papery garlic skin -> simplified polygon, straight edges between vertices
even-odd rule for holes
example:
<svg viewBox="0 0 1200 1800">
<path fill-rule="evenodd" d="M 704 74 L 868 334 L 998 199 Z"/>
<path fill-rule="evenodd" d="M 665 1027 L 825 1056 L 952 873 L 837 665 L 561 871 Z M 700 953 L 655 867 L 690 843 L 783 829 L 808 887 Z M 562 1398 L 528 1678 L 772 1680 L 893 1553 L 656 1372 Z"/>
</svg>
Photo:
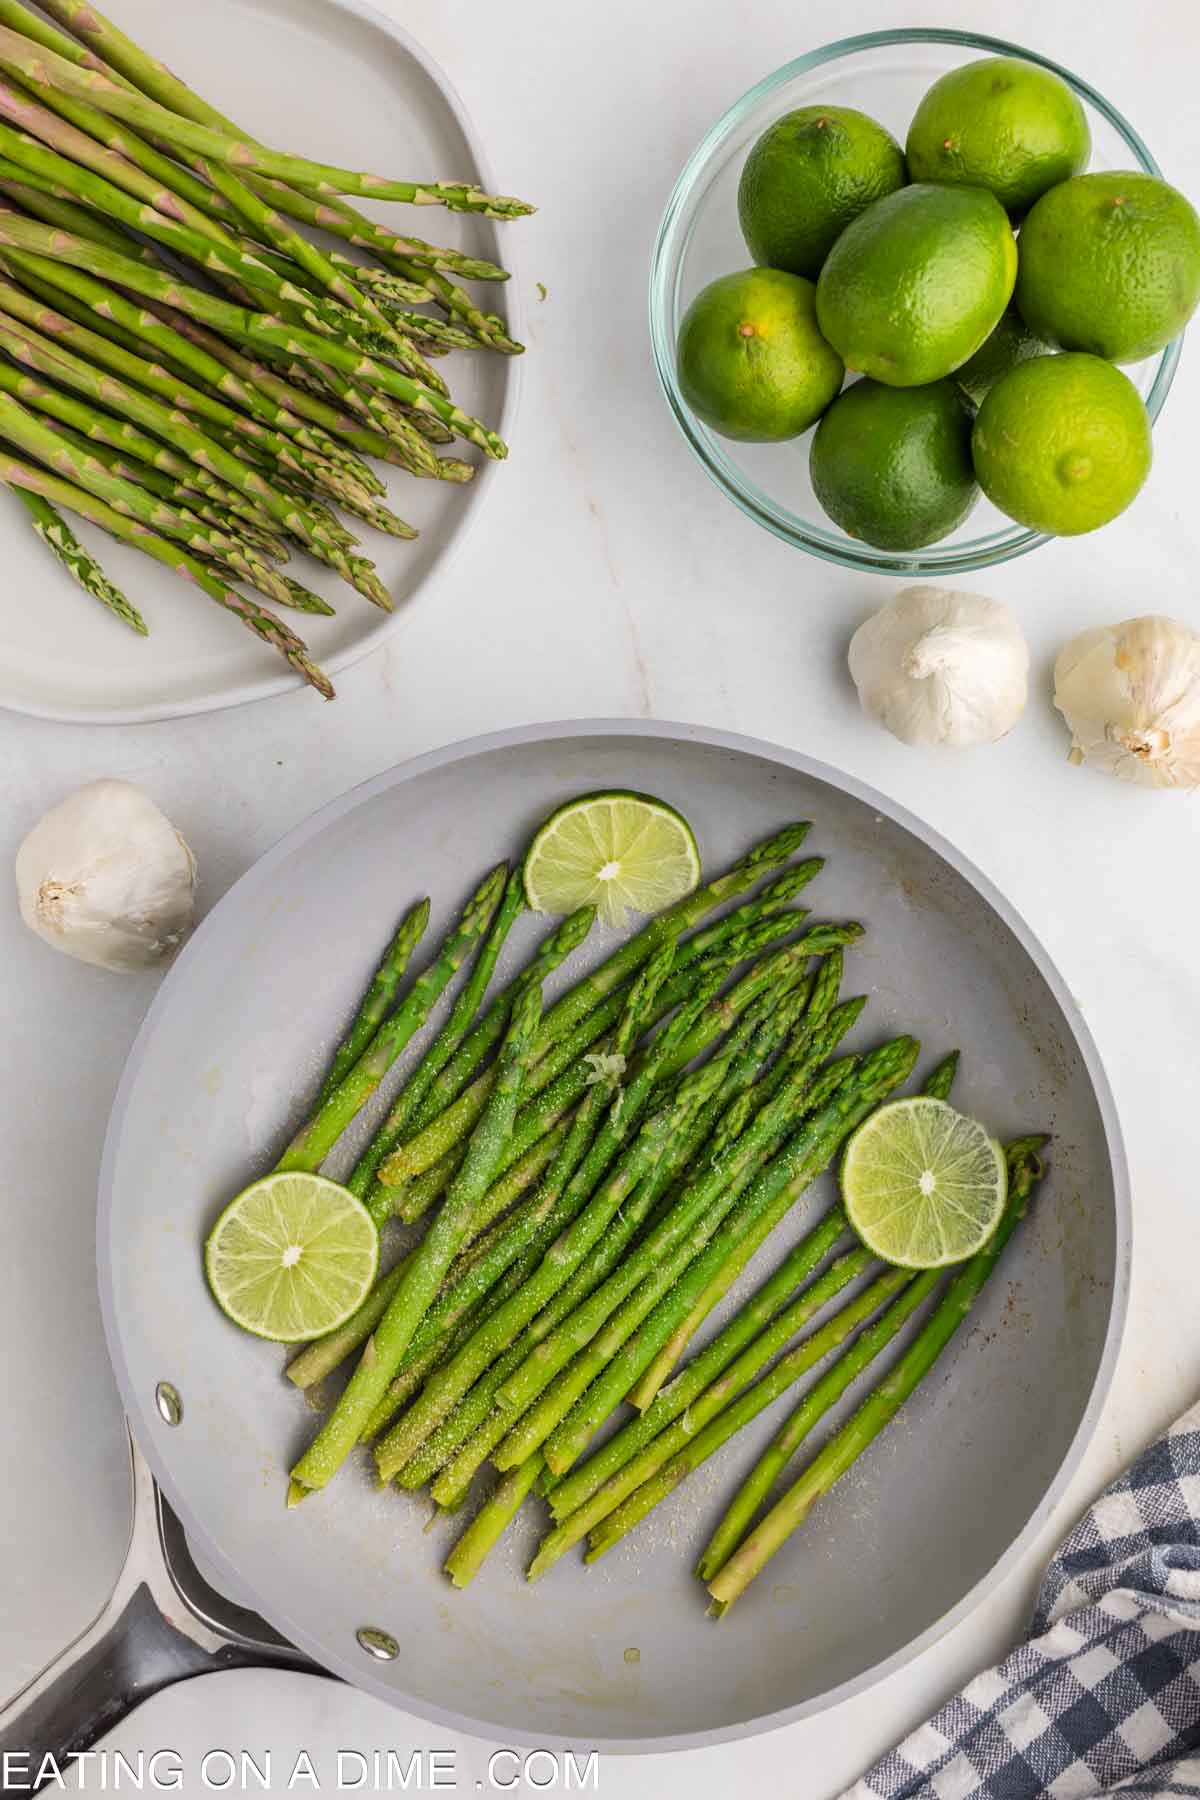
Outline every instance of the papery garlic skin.
<svg viewBox="0 0 1200 1800">
<path fill-rule="evenodd" d="M 1014 614 L 1002 601 L 924 583 L 905 588 L 858 629 L 849 648 L 849 665 L 863 708 L 903 742 L 917 746 L 967 747 L 995 741 L 1010 732 L 1025 708 L 1028 690 L 1029 651 Z"/>
<path fill-rule="evenodd" d="M 1155 614 L 1084 632 L 1065 646 L 1055 663 L 1055 702 L 1072 732 L 1071 761 L 1092 763 L 1119 779 L 1149 787 L 1190 791 L 1200 787 L 1200 633 L 1180 622 Z"/>
<path fill-rule="evenodd" d="M 134 784 L 109 778 L 86 785 L 50 810 L 24 839 L 15 864 L 20 913 L 31 930 L 53 947 L 84 962 L 116 971 L 132 971 L 152 966 L 173 952 L 190 928 L 194 910 L 197 865 L 188 845 L 153 801 Z"/>
</svg>

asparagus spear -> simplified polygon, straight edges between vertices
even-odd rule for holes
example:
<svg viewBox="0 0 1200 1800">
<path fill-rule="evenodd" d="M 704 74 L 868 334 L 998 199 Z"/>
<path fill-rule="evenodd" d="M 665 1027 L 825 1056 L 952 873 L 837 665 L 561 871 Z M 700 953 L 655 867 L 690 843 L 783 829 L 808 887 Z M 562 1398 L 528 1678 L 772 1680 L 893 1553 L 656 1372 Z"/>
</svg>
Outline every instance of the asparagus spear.
<svg viewBox="0 0 1200 1800">
<path fill-rule="evenodd" d="M 0 481 L 41 495 L 54 505 L 72 511 L 164 564 L 236 616 L 259 638 L 279 651 L 302 678 L 328 699 L 333 698 L 334 689 L 322 670 L 312 661 L 302 640 L 282 620 L 212 575 L 208 569 L 178 545 L 135 524 L 83 490 L 13 456 L 0 454 Z"/>
<path fill-rule="evenodd" d="M 277 492 L 260 474 L 186 421 L 184 416 L 121 381 L 96 371 L 92 366 L 22 324 L 4 328 L 1 342 L 11 355 L 165 439 L 187 455 L 202 472 L 209 471 L 258 503 L 288 532 L 302 539 L 308 549 L 386 611 L 392 603 L 375 575 L 373 566 L 363 558 L 349 555 L 317 518 L 293 499 Z M 3 236 L 3 220 L 14 216 L 1 214 L 0 232 Z"/>
<path fill-rule="evenodd" d="M 1008 1204 L 993 1238 L 953 1276 L 942 1300 L 904 1354 L 846 1424 L 826 1444 L 784 1496 L 743 1541 L 708 1584 L 717 1617 L 729 1608 L 816 1505 L 875 1439 L 930 1370 L 967 1315 L 1027 1207 L 1030 1194 L 1044 1171 L 1038 1155 L 1047 1138 L 1036 1134 L 1007 1146 L 1010 1176 Z"/>
<path fill-rule="evenodd" d="M 689 1168 L 702 1151 L 709 1157 L 718 1151 L 735 1102 L 757 1075 L 755 1044 L 769 1055 L 774 1031 L 785 1036 L 792 1022 L 808 1003 L 812 985 L 807 979 L 791 992 L 764 995 L 741 1021 L 722 1052 L 729 1071 L 718 1089 L 695 1117 L 689 1131 L 674 1145 L 621 1209 L 621 1215 L 585 1259 L 571 1279 L 529 1325 L 522 1341 L 536 1348 L 611 1274 L 646 1222 L 654 1226 L 679 1194 L 686 1191 Z M 780 1004 L 771 1037 L 761 1037 L 759 1027 L 777 1000 Z M 671 1188 L 678 1177 L 678 1191 Z"/>
<path fill-rule="evenodd" d="M 430 914 L 430 901 L 425 897 L 405 913 L 368 987 L 347 1033 L 338 1046 L 318 1094 L 318 1105 L 323 1104 L 362 1055 L 391 1008 L 409 962 L 427 927 Z"/>
<path fill-rule="evenodd" d="M 554 1485 L 550 1494 L 556 1525 L 542 1540 L 527 1573 L 532 1581 L 549 1569 L 565 1552 L 634 1497 L 650 1497 L 653 1477 L 660 1477 L 652 1503 L 666 1496 L 701 1460 L 689 1456 L 691 1445 L 705 1436 L 705 1427 L 732 1412 L 733 1403 L 809 1321 L 871 1265 L 871 1254 L 860 1248 L 842 1256 L 769 1322 L 766 1329 L 727 1361 L 727 1366 L 709 1382 L 698 1370 L 689 1383 L 690 1400 L 653 1432 L 630 1439 L 644 1421 L 635 1420 L 609 1442 L 625 1439 L 622 1449 L 630 1452 L 575 1506 L 554 1505 L 560 1488 L 566 1488 L 573 1475 Z M 833 1327 L 801 1343 L 792 1379 L 798 1379 L 883 1301 L 883 1295 L 863 1313 L 842 1309 L 830 1323 Z M 828 1245 L 829 1239 L 819 1225 L 809 1237 Z M 631 1525 L 647 1508 L 629 1515 Z"/>
<path fill-rule="evenodd" d="M 487 930 L 499 904 L 508 873 L 506 863 L 491 870 L 468 902 L 457 925 L 444 940 L 434 963 L 419 976 L 402 1005 L 380 1026 L 364 1054 L 294 1136 L 276 1166 L 277 1170 L 300 1169 L 316 1171 L 337 1140 L 376 1089 L 416 1031 L 420 1029 L 442 992 Z M 512 1126 L 508 1126 L 497 1149 L 498 1154 Z"/>
<path fill-rule="evenodd" d="M 348 1183 L 352 1192 L 364 1199 L 378 1223 L 393 1211 L 393 1195 L 376 1182 L 376 1172 L 400 1140 L 421 1117 L 446 1069 L 453 1064 L 464 1043 L 486 1029 L 492 1043 L 502 1034 L 516 999 L 531 985 L 541 987 L 550 974 L 584 941 L 595 919 L 595 908 L 582 908 L 565 920 L 542 946 L 529 967 L 497 996 L 482 1021 L 470 1030 L 491 979 L 500 950 L 525 901 L 520 867 L 511 876 L 499 914 L 460 1000 L 447 1024 L 407 1083 L 354 1168 Z"/>
<path fill-rule="evenodd" d="M 61 156 L 54 150 L 13 129 L 0 118 L 0 153 L 25 173 L 25 179 L 52 183 L 57 191 L 91 207 L 197 264 L 218 280 L 225 279 L 255 292 L 269 305 L 283 309 L 290 306 L 317 330 L 348 337 L 339 312 L 307 289 L 278 274 L 271 265 L 220 233 L 216 238 L 164 212 L 148 201 L 135 199 L 114 182 Z M 0 110 L 9 89 L 0 81 Z M 133 245 L 125 244 L 124 254 L 132 253 Z"/>
<path fill-rule="evenodd" d="M 767 1374 L 722 1410 L 719 1396 L 693 1410 L 696 1426 L 709 1422 L 686 1441 L 681 1420 L 667 1430 L 667 1458 L 657 1471 L 588 1533 L 587 1561 L 593 1561 L 626 1535 L 640 1520 L 718 1449 L 834 1349 L 839 1346 L 885 1302 L 893 1301 L 881 1318 L 867 1328 L 802 1401 L 805 1435 L 848 1387 L 859 1371 L 890 1341 L 937 1285 L 938 1275 L 932 1271 L 914 1279 L 911 1270 L 893 1269 L 884 1272 L 822 1327 L 781 1358 Z"/>
<path fill-rule="evenodd" d="M 589 1054 L 622 1006 L 619 994 L 611 997 L 550 1049 L 531 1077 L 530 1098 L 522 1112 L 503 1166 L 523 1155 L 566 1117 L 591 1079 Z M 798 940 L 757 964 L 727 993 L 712 999 L 677 1050 L 663 1077 L 677 1074 L 721 1036 L 758 994 L 777 982 L 786 983 L 811 954 L 821 953 L 860 934 L 861 926 L 816 926 Z M 703 979 L 712 991 L 749 952 L 751 937 L 781 926 L 786 933 L 792 928 L 786 920 L 768 921 L 729 939 L 725 946 L 679 971 L 678 966 L 660 994 L 651 1023 L 655 1023 L 691 992 L 695 979 Z M 472 1117 L 487 1088 L 477 1082 L 442 1119 L 458 1121 L 466 1104 Z M 397 1208 L 406 1220 L 417 1216 L 416 1200 L 428 1205 L 432 1194 L 418 1181 Z M 392 1159 L 406 1158 L 428 1140 L 423 1133 Z M 453 1154 L 441 1161 L 455 1167 Z"/>
<path fill-rule="evenodd" d="M 377 1281 L 376 1287 L 348 1321 L 335 1331 L 307 1345 L 289 1365 L 286 1373 L 299 1387 L 309 1387 L 321 1380 L 367 1340 L 382 1314 L 399 1278 L 399 1264 Z M 492 1184 L 479 1207 L 467 1243 L 484 1234 L 550 1166 L 567 1138 L 570 1126 L 564 1122 L 506 1175 Z M 450 1272 L 448 1284 L 468 1266 L 475 1251 L 470 1246 L 464 1250 Z"/>
<path fill-rule="evenodd" d="M 763 1236 L 754 1232 L 736 1247 L 724 1267 L 717 1271 L 690 1311 L 672 1333 L 651 1363 L 626 1396 L 627 1403 L 644 1412 L 649 1408 L 682 1357 L 687 1346 L 711 1312 L 736 1281 L 761 1244 Z M 936 1065 L 923 1085 L 922 1092 L 930 1097 L 947 1099 L 958 1069 L 959 1052 L 954 1051 Z"/>
<path fill-rule="evenodd" d="M 38 88 L 51 86 L 75 97 L 84 99 L 142 132 L 166 141 L 175 148 L 328 193 L 345 193 L 422 205 L 443 205 L 449 209 L 500 218 L 520 217 L 536 209 L 508 196 L 490 196 L 470 184 L 396 181 L 260 148 L 211 127 L 198 125 L 153 101 L 138 96 L 97 71 L 78 68 L 68 60 L 44 48 L 35 50 L 28 40 L 6 27 L 0 27 L 0 64 Z"/>
<path fill-rule="evenodd" d="M 531 1085 L 534 1094 L 550 1088 L 542 1107 L 543 1122 L 552 1121 L 561 1108 L 577 1098 L 589 1076 L 580 1059 L 620 1014 L 620 994 L 612 995 L 578 1019 L 566 1012 L 556 1021 L 557 1006 L 547 1016 L 541 1038 L 544 1055 Z M 861 925 L 812 926 L 800 939 L 754 967 L 697 1027 L 696 1042 L 685 1061 L 698 1054 L 767 983 L 813 955 L 820 955 L 861 935 Z M 378 1175 L 385 1186 L 397 1185 L 423 1172 L 450 1151 L 486 1100 L 489 1078 L 486 1071 L 448 1108 L 397 1149 L 381 1167 Z M 751 948 L 749 933 L 729 937 L 713 959 L 728 972 Z M 661 994 L 660 1015 L 674 1005 L 689 982 L 687 961 Z M 787 919 L 762 921 L 753 931 L 791 933 Z M 557 1004 L 562 1008 L 596 977 L 595 973 Z"/>
<path fill-rule="evenodd" d="M 47 260 L 17 255 L 10 260 L 23 279 L 30 275 L 54 291 L 54 306 L 38 305 L 18 289 L 10 288 L 3 309 L 89 359 L 131 380 L 167 402 L 263 447 L 287 466 L 341 497 L 363 487 L 367 496 L 382 491 L 383 484 L 356 457 L 349 462 L 334 441 L 240 379 L 204 348 L 190 341 L 148 309 L 136 305 L 112 288 L 75 270 L 68 293 L 60 287 L 64 271 Z M 143 353 L 149 345 L 166 361 L 150 363 Z M 188 372 L 183 378 L 172 372 L 181 366 Z"/>
<path fill-rule="evenodd" d="M 491 1181 L 501 1147 L 512 1127 L 541 1011 L 541 992 L 530 988 L 514 1011 L 501 1053 L 499 1074 L 487 1109 L 475 1129 L 464 1164 L 428 1234 L 417 1249 L 339 1401 L 315 1439 L 292 1470 L 288 1505 L 298 1504 L 306 1491 L 326 1485 L 353 1447 L 435 1297 L 451 1261 L 463 1243 L 476 1206 Z"/>
<path fill-rule="evenodd" d="M 139 141 L 131 144 L 129 135 L 95 109 L 80 106 L 45 89 L 38 90 L 47 103 L 42 105 L 26 90 L 0 78 L 0 117 L 59 154 L 73 169 L 90 172 L 135 200 L 145 203 L 165 218 L 172 218 L 211 244 L 229 247 L 235 243 L 226 230 L 177 190 L 185 186 L 182 169 Z"/>
<path fill-rule="evenodd" d="M 770 1153 L 769 1147 L 754 1158 L 742 1178 L 703 1215 L 691 1236 L 685 1238 L 677 1250 L 641 1271 L 643 1278 L 594 1338 L 586 1344 L 530 1410 L 512 1426 L 492 1457 L 499 1467 L 508 1467 L 519 1445 L 552 1447 L 545 1453 L 549 1470 L 559 1475 L 577 1459 L 596 1429 L 619 1404 L 627 1366 L 643 1354 L 641 1334 L 646 1322 L 703 1253 L 704 1247 L 732 1211 L 736 1222 L 738 1200 L 749 1190 L 749 1205 L 764 1191 L 765 1182 L 756 1190 L 753 1180 L 769 1175 L 763 1165 Z M 809 1094 L 804 1091 L 812 1074 L 812 1063 L 799 1065 L 795 1092 L 818 1108 L 853 1072 L 854 1058 L 833 1063 L 816 1079 Z M 772 1176 L 774 1193 L 786 1181 L 791 1165 L 784 1160 Z"/>
<path fill-rule="evenodd" d="M 677 946 L 674 967 L 676 979 L 699 957 L 724 946 L 743 929 L 786 906 L 819 871 L 824 859 L 812 858 L 789 869 L 766 885 L 759 895 Z M 489 1051 L 503 1026 L 506 1004 L 510 1004 L 511 987 L 503 991 L 434 1084 L 427 1101 L 412 1123 L 419 1130 L 430 1124 L 456 1100 Z M 554 1009 L 547 1017 L 548 1034 L 568 1030 L 575 1021 Z M 619 1017 L 621 1001 L 615 1000 L 597 1028 L 597 1036 Z M 585 1005 L 581 1016 L 597 1017 L 596 1009 Z M 792 916 L 798 925 L 806 915 L 799 911 Z"/>
<path fill-rule="evenodd" d="M 645 1414 L 630 1420 L 590 1457 L 565 1476 L 548 1482 L 546 1496 L 557 1526 L 576 1519 L 581 1529 L 540 1566 L 545 1566 L 623 1499 L 652 1470 L 649 1464 L 632 1477 L 627 1473 L 651 1445 L 736 1363 L 739 1372 L 726 1382 L 729 1399 L 781 1349 L 808 1318 L 872 1260 L 861 1248 L 837 1259 L 837 1276 L 830 1271 L 805 1290 L 803 1286 L 846 1229 L 844 1217 L 836 1206 L 795 1246 L 777 1270 L 704 1350 L 665 1388 Z"/>
<path fill-rule="evenodd" d="M 578 1312 L 570 1311 L 550 1330 L 541 1314 L 530 1330 L 536 1347 L 497 1393 L 500 1403 L 519 1416 L 548 1382 L 592 1337 L 609 1315 L 660 1261 L 674 1250 L 687 1230 L 715 1203 L 731 1203 L 776 1134 L 790 1125 L 794 1094 L 754 1120 L 754 1132 L 746 1130 L 758 1092 L 753 1081 L 807 1010 L 823 1020 L 832 1002 L 827 982 L 819 993 L 806 981 L 776 1008 L 777 993 L 769 988 L 748 1010 L 719 1052 L 725 1077 L 692 1131 L 704 1130 L 702 1166 L 689 1172 L 667 1212 L 608 1280 L 583 1290 L 592 1297 Z M 641 1210 L 653 1197 L 640 1194 Z"/>
<path fill-rule="evenodd" d="M 588 1459 L 548 1487 L 547 1496 L 553 1516 L 560 1525 L 572 1515 L 587 1515 L 578 1536 L 636 1486 L 623 1478 L 624 1468 L 691 1405 L 749 1346 L 752 1353 L 738 1368 L 751 1377 L 793 1335 L 781 1315 L 777 1329 L 773 1322 L 848 1227 L 844 1209 L 838 1202 L 783 1260 L 778 1268 L 703 1351 L 663 1388 L 640 1417 L 631 1420 Z M 932 1097 L 948 1099 L 960 1057 L 956 1050 L 934 1068 L 921 1090 Z M 864 1250 L 839 1259 L 848 1281 L 871 1261 Z M 603 1491 L 609 1500 L 594 1511 L 585 1504 Z M 808 1316 L 801 1303 L 796 1326 Z M 767 1325 L 772 1329 L 762 1339 L 757 1336 Z"/>
<path fill-rule="evenodd" d="M 626 1094 L 618 1087 L 626 1053 L 643 1029 L 657 993 L 670 969 L 673 951 L 668 944 L 646 966 L 629 995 L 626 1010 L 615 1036 L 610 1066 L 591 1087 L 574 1118 L 547 1175 L 529 1205 L 516 1218 L 504 1218 L 428 1314 L 418 1338 L 444 1340 L 467 1308 L 486 1294 L 517 1258 L 532 1246 L 540 1252 L 555 1237 L 599 1181 L 629 1131 L 641 1099 L 641 1093 Z M 376 1435 L 387 1423 L 399 1402 L 400 1393 L 392 1393 L 368 1423 L 365 1435 Z M 648 1091 L 651 1077 L 643 1076 L 642 1091 Z M 426 1347 L 414 1340 L 414 1354 Z M 617 1094 L 618 1104 L 608 1106 Z"/>
<path fill-rule="evenodd" d="M 444 1568 L 455 1587 L 462 1589 L 474 1578 L 486 1557 L 518 1510 L 537 1478 L 542 1460 L 536 1455 L 503 1477 L 468 1528 L 449 1553 Z"/>
<path fill-rule="evenodd" d="M 850 1067 L 831 1095 L 755 1181 L 739 1206 L 621 1349 L 544 1444 L 546 1465 L 556 1474 L 563 1474 L 582 1454 L 588 1442 L 688 1309 L 715 1269 L 722 1267 L 734 1245 L 751 1235 L 762 1241 L 828 1164 L 851 1131 L 911 1070 L 919 1048 L 914 1039 L 901 1036 L 868 1055 L 858 1068 Z M 823 1079 L 831 1079 L 839 1069 L 835 1063 Z"/>
<path fill-rule="evenodd" d="M 12 487 L 12 492 L 28 513 L 34 530 L 78 586 L 106 607 L 118 618 L 142 636 L 148 635 L 148 628 L 142 615 L 117 586 L 108 579 L 100 565 L 86 548 L 78 541 L 56 509 L 41 495 L 20 487 Z"/>
<path fill-rule="evenodd" d="M 283 577 L 255 551 L 206 524 L 194 514 L 169 505 L 110 472 L 98 460 L 76 450 L 3 391 L 6 371 L 0 368 L 0 428 L 10 442 L 124 514 L 206 558 L 215 558 L 269 597 L 287 606 L 291 598 Z"/>
<path fill-rule="evenodd" d="M 238 340 L 304 357 L 343 372 L 438 417 L 493 458 L 502 460 L 508 452 L 498 437 L 443 396 L 432 391 L 392 367 L 306 329 L 219 298 L 73 233 L 54 231 L 39 222 L 7 211 L 0 212 L 0 244 L 47 258 L 174 307 Z"/>
<path fill-rule="evenodd" d="M 481 1327 L 451 1361 L 434 1373 L 418 1401 L 376 1449 L 376 1459 L 383 1481 L 397 1473 L 467 1390 L 568 1279 L 608 1226 L 639 1180 L 659 1162 L 674 1137 L 685 1129 L 697 1107 L 702 1106 L 723 1075 L 723 1069 L 704 1067 L 681 1083 L 676 1097 L 642 1124 L 625 1154 L 547 1250 L 535 1274 Z M 652 1089 L 658 1070 L 650 1064 L 640 1077 L 645 1090 Z M 593 1175 L 590 1167 L 580 1178 L 566 1206 L 577 1202 L 577 1193 Z M 608 1122 L 612 1134 L 619 1133 L 622 1108 Z"/>
<path fill-rule="evenodd" d="M 50 387 L 26 373 L 20 373 L 14 385 L 6 376 L 7 389 L 37 410 L 70 425 L 88 439 L 103 442 L 175 478 L 185 490 L 194 486 L 197 493 L 223 504 L 233 495 L 223 484 L 142 431 L 130 421 L 118 419 L 87 402 Z M 7 318 L 0 320 L 0 347 L 23 369 L 36 369 L 50 376 L 58 375 L 58 365 L 53 355 L 43 352 L 31 337 L 10 329 Z M 257 509 L 250 505 L 250 523 L 258 523 Z M 0 283 L 0 297 L 7 292 Z"/>
<path fill-rule="evenodd" d="M 351 1178 L 351 1190 L 364 1197 L 373 1177 L 372 1156 L 377 1167 L 387 1149 L 376 1149 L 388 1128 L 394 1131 L 397 1141 L 417 1112 L 438 1074 L 454 1054 L 475 1019 L 491 981 L 497 960 L 510 932 L 525 905 L 521 865 L 510 874 L 492 925 L 476 956 L 469 975 L 441 1031 L 409 1077 L 367 1152 L 360 1159 Z M 585 925 L 581 915 L 572 915 L 573 931 L 585 936 L 594 918 L 594 909 L 587 914 Z"/>
</svg>

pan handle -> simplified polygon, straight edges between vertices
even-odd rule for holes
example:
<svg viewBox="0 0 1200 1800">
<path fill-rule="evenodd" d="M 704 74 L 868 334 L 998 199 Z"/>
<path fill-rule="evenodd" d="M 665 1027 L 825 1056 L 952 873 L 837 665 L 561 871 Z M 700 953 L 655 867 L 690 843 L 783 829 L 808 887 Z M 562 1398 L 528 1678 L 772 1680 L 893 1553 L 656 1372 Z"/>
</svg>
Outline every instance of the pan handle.
<svg viewBox="0 0 1200 1800">
<path fill-rule="evenodd" d="M 132 1521 L 128 1552 L 111 1596 L 93 1623 L 39 1675 L 0 1709 L 0 1757 L 8 1753 L 6 1793 L 33 1793 L 54 1781 L 54 1769 L 65 1771 L 73 1755 L 89 1748 L 144 1700 L 181 1680 L 222 1669 L 274 1665 L 311 1669 L 312 1665 L 250 1610 L 234 1605 L 207 1585 L 191 1561 L 182 1530 L 163 1500 L 149 1468 L 130 1433 Z"/>
</svg>

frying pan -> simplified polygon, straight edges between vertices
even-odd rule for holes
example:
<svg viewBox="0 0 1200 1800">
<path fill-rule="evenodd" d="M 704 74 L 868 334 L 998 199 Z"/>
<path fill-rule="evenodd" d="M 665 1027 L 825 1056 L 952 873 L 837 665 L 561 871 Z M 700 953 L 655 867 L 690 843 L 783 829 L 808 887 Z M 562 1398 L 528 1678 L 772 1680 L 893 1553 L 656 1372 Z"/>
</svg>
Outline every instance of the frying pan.
<svg viewBox="0 0 1200 1800">
<path fill-rule="evenodd" d="M 440 750 L 389 772 L 327 807 L 264 857 L 211 912 L 166 979 L 133 1048 L 114 1106 L 101 1173 L 98 1262 L 107 1343 L 134 1433 L 162 1490 L 217 1587 L 269 1623 L 268 1638 L 220 1622 L 199 1655 L 303 1657 L 429 1720 L 511 1741 L 625 1752 L 686 1749 L 778 1726 L 824 1708 L 879 1679 L 949 1628 L 1020 1553 L 1062 1491 L 1093 1428 L 1116 1358 L 1128 1287 L 1130 1214 L 1124 1158 L 1110 1094 L 1088 1031 L 1044 951 L 1004 898 L 943 839 L 865 785 L 794 752 L 718 732 L 669 724 L 604 722 L 526 727 Z M 425 1534 L 425 1505 L 374 1487 L 358 1465 L 291 1515 L 284 1510 L 285 1471 L 315 1425 L 302 1397 L 282 1379 L 280 1350 L 240 1334 L 213 1306 L 202 1279 L 200 1243 L 226 1198 L 267 1167 L 307 1107 L 336 1037 L 401 907 L 427 891 L 444 921 L 490 862 L 517 853 L 534 825 L 566 797 L 594 788 L 634 788 L 663 796 L 687 816 L 714 871 L 789 818 L 812 819 L 809 849 L 829 860 L 806 896 L 819 918 L 861 918 L 868 933 L 847 959 L 847 991 L 870 995 L 857 1043 L 912 1029 L 931 1058 L 962 1048 L 959 1102 L 1003 1137 L 1038 1127 L 1054 1132 L 1052 1174 L 966 1329 L 894 1423 L 718 1627 L 689 1568 L 737 1478 L 780 1417 L 772 1410 L 592 1570 L 568 1559 L 532 1588 L 520 1576 L 540 1523 L 531 1507 L 466 1593 L 452 1591 L 438 1570 L 453 1532 Z M 828 1177 L 782 1226 L 750 1275 L 754 1282 L 830 1200 Z M 32 1694 L 41 1739 L 72 1678 L 52 1670 Z M 194 1608 L 183 1615 L 176 1586 L 159 1604 L 192 1643 L 180 1662 L 196 1668 Z M 611 947 L 598 932 L 562 976 L 570 981 Z M 525 918 L 507 955 L 515 963 L 540 932 Z M 20 1742 L 21 1718 L 10 1709 L 0 1741 Z"/>
</svg>

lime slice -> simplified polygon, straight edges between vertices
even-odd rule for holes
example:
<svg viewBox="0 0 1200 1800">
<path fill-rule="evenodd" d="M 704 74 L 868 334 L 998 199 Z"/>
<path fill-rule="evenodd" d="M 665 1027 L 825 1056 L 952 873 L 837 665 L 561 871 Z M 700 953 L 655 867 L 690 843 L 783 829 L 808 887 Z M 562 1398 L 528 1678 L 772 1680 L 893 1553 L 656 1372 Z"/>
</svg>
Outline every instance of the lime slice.
<svg viewBox="0 0 1200 1800">
<path fill-rule="evenodd" d="M 291 1171 L 271 1174 L 247 1188 L 225 1207 L 205 1246 L 205 1269 L 212 1293 L 226 1316 L 251 1333 L 276 1341 L 294 1342 L 319 1336 L 341 1325 L 364 1300 L 376 1279 L 379 1257 L 379 1235 L 368 1211 L 356 1197 L 336 1183 L 315 1174 Z"/>
<path fill-rule="evenodd" d="M 974 1254 L 989 1240 L 999 1221 L 1007 1196 L 1007 1168 L 1003 1150 L 982 1125 L 939 1100 L 919 1096 L 881 1106 L 850 1138 L 840 1176 L 848 1219 L 866 1246 L 887 1262 L 905 1267 L 932 1268 L 958 1262 Z"/>
<path fill-rule="evenodd" d="M 595 905 L 605 924 L 623 925 L 627 908 L 639 913 L 654 913 L 690 894 L 700 881 L 701 865 L 695 838 L 687 822 L 665 802 L 635 792 L 611 791 L 585 795 L 563 806 L 540 828 L 526 858 L 524 880 L 528 904 L 537 912 L 569 913 L 584 905 Z"/>
</svg>

